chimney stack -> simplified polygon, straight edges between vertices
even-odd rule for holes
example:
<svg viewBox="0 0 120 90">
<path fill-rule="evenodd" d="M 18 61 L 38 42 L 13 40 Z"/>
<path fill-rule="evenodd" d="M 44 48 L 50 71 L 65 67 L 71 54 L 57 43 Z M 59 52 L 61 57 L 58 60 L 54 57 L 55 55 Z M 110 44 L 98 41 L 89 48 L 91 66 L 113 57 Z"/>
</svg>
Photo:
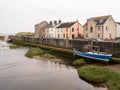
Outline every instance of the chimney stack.
<svg viewBox="0 0 120 90">
<path fill-rule="evenodd" d="M 50 21 L 50 25 L 52 25 L 52 21 Z"/>
<path fill-rule="evenodd" d="M 62 23 L 61 19 L 60 21 L 59 19 L 58 23 Z"/>
<path fill-rule="evenodd" d="M 54 20 L 54 25 L 57 25 L 57 21 Z"/>
</svg>

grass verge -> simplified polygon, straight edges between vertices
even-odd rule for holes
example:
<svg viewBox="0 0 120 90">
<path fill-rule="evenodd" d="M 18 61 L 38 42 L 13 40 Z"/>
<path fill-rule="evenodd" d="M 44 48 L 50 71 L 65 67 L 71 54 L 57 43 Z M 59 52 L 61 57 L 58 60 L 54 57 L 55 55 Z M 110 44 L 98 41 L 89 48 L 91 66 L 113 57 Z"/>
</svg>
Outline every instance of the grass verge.
<svg viewBox="0 0 120 90">
<path fill-rule="evenodd" d="M 39 55 L 43 55 L 44 53 L 45 52 L 41 49 L 37 47 L 33 47 L 29 49 L 25 55 L 26 56 L 30 58 L 32 58 L 34 56 Z"/>
<path fill-rule="evenodd" d="M 79 76 L 88 81 L 98 83 L 105 83 L 107 85 L 108 89 L 109 90 L 120 90 L 120 74 L 119 74 L 108 69 L 102 67 L 89 65 L 90 66 L 84 66 L 80 68 L 78 68 L 78 72 Z"/>
<path fill-rule="evenodd" d="M 8 47 L 11 49 L 16 49 L 22 47 L 19 45 L 12 45 Z"/>
</svg>

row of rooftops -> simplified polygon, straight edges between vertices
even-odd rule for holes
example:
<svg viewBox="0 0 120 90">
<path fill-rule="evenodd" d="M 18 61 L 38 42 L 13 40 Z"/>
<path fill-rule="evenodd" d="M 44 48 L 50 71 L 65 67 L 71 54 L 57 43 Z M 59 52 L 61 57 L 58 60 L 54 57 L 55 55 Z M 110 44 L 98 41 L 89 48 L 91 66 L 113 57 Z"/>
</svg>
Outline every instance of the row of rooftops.
<svg viewBox="0 0 120 90">
<path fill-rule="evenodd" d="M 61 20 L 58 20 L 58 22 L 56 21 L 50 21 L 49 23 L 45 21 L 44 21 L 35 25 L 36 26 L 37 26 L 44 23 L 48 23 L 49 24 L 44 27 L 47 28 L 53 27 L 57 25 L 59 25 L 55 28 L 61 28 L 70 27 L 78 21 L 70 22 L 63 22 L 63 24 Z"/>
<path fill-rule="evenodd" d="M 116 22 L 116 23 L 120 25 L 120 22 Z"/>
<path fill-rule="evenodd" d="M 66 27 L 71 27 L 72 25 L 76 23 L 77 22 L 65 22 L 67 23 L 62 23 L 56 28 L 66 28 L 64 27 L 68 28 Z"/>
<path fill-rule="evenodd" d="M 58 22 L 54 20 L 53 23 L 51 20 L 49 24 L 48 22 L 49 25 L 47 26 L 48 28 L 51 27 L 58 25 L 58 26 L 55 28 L 64 28 L 71 27 L 74 23 L 75 25 L 76 21 L 72 22 L 63 22 L 63 24 L 61 20 L 58 20 Z M 106 22 L 109 17 L 113 17 L 110 15 L 106 15 L 106 16 L 92 17 L 86 20 L 89 21 L 87 20 L 92 20 L 97 23 L 95 24 L 97 25 L 102 25 Z M 120 25 L 120 22 L 116 22 L 116 23 Z M 87 24 L 86 22 L 85 25 Z M 57 24 L 61 24 L 59 25 Z M 37 25 L 37 24 L 36 23 L 36 25 Z"/>
<path fill-rule="evenodd" d="M 67 27 L 70 27 L 77 22 L 76 21 L 73 22 L 64 22 L 62 23 L 62 21 L 61 20 L 58 20 L 58 22 L 57 21 L 52 22 L 51 20 L 49 25 L 49 27 L 55 26 L 58 25 L 56 28 L 67 28 Z M 59 25 L 58 24 L 59 24 Z"/>
</svg>

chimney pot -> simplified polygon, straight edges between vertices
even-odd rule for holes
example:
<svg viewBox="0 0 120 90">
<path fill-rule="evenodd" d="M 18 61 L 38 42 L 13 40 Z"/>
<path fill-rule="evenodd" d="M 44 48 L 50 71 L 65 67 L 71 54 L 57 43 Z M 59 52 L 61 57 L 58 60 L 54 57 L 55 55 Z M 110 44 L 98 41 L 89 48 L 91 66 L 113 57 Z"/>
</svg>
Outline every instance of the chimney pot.
<svg viewBox="0 0 120 90">
<path fill-rule="evenodd" d="M 50 21 L 50 25 L 52 25 L 52 21 Z"/>
<path fill-rule="evenodd" d="M 57 23 L 57 21 L 54 21 L 54 25 L 58 24 Z"/>
<path fill-rule="evenodd" d="M 62 20 L 59 20 L 58 23 L 62 23 Z"/>
</svg>

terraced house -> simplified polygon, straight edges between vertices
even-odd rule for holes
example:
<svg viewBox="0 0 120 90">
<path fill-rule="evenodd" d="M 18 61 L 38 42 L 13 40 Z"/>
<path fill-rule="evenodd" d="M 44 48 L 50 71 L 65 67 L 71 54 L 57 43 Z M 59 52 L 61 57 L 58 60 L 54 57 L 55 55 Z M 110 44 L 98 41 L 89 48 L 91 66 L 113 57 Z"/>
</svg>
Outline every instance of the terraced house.
<svg viewBox="0 0 120 90">
<path fill-rule="evenodd" d="M 81 24 L 77 21 L 73 21 L 75 22 L 66 22 L 62 23 L 57 27 L 56 28 L 56 38 L 67 39 L 77 39 L 82 37 L 83 35 L 83 28 Z"/>
<path fill-rule="evenodd" d="M 35 38 L 38 38 L 45 37 L 46 33 L 45 35 L 45 28 L 49 26 L 49 23 L 45 21 L 41 22 L 35 25 Z"/>
<path fill-rule="evenodd" d="M 55 38 L 56 36 L 56 27 L 61 24 L 62 21 L 60 20 L 56 21 L 55 19 L 54 21 L 50 21 L 49 26 L 45 28 L 45 38 Z"/>
<path fill-rule="evenodd" d="M 120 22 L 116 22 L 117 27 L 116 30 L 116 39 L 120 39 Z"/>
<path fill-rule="evenodd" d="M 111 15 L 108 15 L 106 16 L 93 17 L 88 19 L 87 20 L 87 21 L 83 27 L 84 33 L 84 37 L 87 39 L 92 38 L 96 39 L 109 40 L 115 39 L 116 35 L 116 24 L 114 20 Z"/>
</svg>

